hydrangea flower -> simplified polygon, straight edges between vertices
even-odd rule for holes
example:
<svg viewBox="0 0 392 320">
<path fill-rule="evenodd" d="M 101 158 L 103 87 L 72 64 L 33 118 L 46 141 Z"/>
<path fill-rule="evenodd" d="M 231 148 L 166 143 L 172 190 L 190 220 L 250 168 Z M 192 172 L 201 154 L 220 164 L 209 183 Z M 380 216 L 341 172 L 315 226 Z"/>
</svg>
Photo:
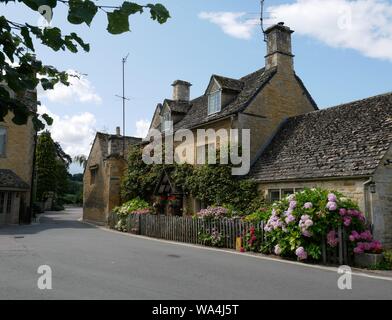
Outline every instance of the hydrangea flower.
<svg viewBox="0 0 392 320">
<path fill-rule="evenodd" d="M 310 202 L 308 202 L 304 204 L 304 208 L 306 209 L 310 209 L 313 208 L 313 204 Z"/>
<path fill-rule="evenodd" d="M 353 218 L 348 217 L 344 217 L 343 222 L 344 226 L 345 226 L 347 227 L 351 225 L 352 219 Z"/>
<path fill-rule="evenodd" d="M 289 223 L 295 222 L 296 219 L 295 218 L 292 214 L 289 214 L 285 219 L 286 224 L 291 224 Z"/>
<path fill-rule="evenodd" d="M 331 230 L 327 235 L 327 241 L 328 245 L 332 247 L 336 247 L 339 242 L 339 240 L 338 238 L 335 230 Z"/>
<path fill-rule="evenodd" d="M 328 195 L 328 201 L 331 202 L 337 202 L 337 198 L 335 194 L 331 193 L 329 194 Z"/>
<path fill-rule="evenodd" d="M 277 245 L 274 247 L 274 251 L 275 255 L 280 255 L 282 251 L 279 245 Z"/>
<path fill-rule="evenodd" d="M 296 249 L 295 253 L 299 260 L 306 260 L 308 255 L 307 254 L 307 253 L 303 247 L 300 247 Z"/>
<path fill-rule="evenodd" d="M 297 202 L 295 201 L 290 201 L 289 205 L 289 209 L 293 209 L 292 210 L 296 208 Z"/>
<path fill-rule="evenodd" d="M 335 211 L 337 210 L 337 206 L 336 202 L 331 202 L 331 201 L 327 203 L 326 208 L 330 211 Z"/>
<path fill-rule="evenodd" d="M 295 194 L 290 194 L 292 195 L 289 195 L 287 199 L 289 202 L 294 201 L 295 201 Z"/>
</svg>

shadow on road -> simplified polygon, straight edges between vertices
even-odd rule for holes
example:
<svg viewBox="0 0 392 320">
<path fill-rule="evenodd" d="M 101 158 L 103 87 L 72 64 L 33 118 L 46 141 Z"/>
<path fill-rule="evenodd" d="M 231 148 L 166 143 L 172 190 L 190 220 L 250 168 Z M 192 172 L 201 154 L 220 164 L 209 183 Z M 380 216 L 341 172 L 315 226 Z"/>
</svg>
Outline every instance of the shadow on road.
<svg viewBox="0 0 392 320">
<path fill-rule="evenodd" d="M 20 235 L 35 234 L 46 231 L 50 229 L 94 229 L 97 227 L 87 224 L 80 222 L 82 221 L 78 221 L 82 216 L 82 208 L 66 208 L 66 211 L 56 212 L 46 212 L 40 216 L 39 223 L 34 223 L 30 225 L 16 225 L 0 226 L 0 235 Z"/>
</svg>

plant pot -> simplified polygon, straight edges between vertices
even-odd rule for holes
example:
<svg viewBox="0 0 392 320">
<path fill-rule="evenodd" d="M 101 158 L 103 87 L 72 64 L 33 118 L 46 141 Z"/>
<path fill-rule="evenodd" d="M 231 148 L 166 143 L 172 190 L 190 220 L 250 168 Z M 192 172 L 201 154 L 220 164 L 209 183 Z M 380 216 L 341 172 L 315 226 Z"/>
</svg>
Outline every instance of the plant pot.
<svg viewBox="0 0 392 320">
<path fill-rule="evenodd" d="M 371 267 L 377 265 L 382 262 L 383 258 L 383 254 L 364 253 L 360 253 L 362 254 L 354 254 L 354 265 L 358 267 L 366 268 Z"/>
</svg>

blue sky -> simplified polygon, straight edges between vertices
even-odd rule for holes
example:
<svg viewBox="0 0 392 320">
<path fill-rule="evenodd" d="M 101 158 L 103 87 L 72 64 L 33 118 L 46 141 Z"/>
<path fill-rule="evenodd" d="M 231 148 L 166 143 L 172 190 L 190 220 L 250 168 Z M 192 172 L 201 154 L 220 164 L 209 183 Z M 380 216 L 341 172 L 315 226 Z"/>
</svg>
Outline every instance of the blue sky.
<svg viewBox="0 0 392 320">
<path fill-rule="evenodd" d="M 256 24 L 259 10 L 259 0 L 161 0 L 170 12 L 172 17 L 167 24 L 161 25 L 149 19 L 148 13 L 130 18 L 132 32 L 117 36 L 109 35 L 106 31 L 106 17 L 103 12 L 99 12 L 91 27 L 68 25 L 66 21 L 66 7 L 60 3 L 54 12 L 53 25 L 62 27 L 65 32 L 77 31 L 91 46 L 91 53 L 72 54 L 61 52 L 55 53 L 37 44 L 38 57 L 47 63 L 64 70 L 74 70 L 88 75 L 72 89 L 59 88 L 50 96 L 40 94 L 44 110 L 48 110 L 57 122 L 53 128 L 53 134 L 70 154 L 87 153 L 95 130 L 113 132 L 122 122 L 121 101 L 114 96 L 121 93 L 121 58 L 129 52 L 130 56 L 126 66 L 127 78 L 127 96 L 131 98 L 127 106 L 127 135 L 136 135 L 150 121 L 156 105 L 165 98 L 170 98 L 172 93 L 171 83 L 178 78 L 192 83 L 191 96 L 196 97 L 204 92 L 212 73 L 237 78 L 264 66 L 265 45 L 259 28 Z M 316 0 L 270 1 L 266 0 L 266 12 L 267 24 L 282 20 L 296 31 L 293 36 L 293 51 L 295 55 L 295 69 L 318 104 L 322 108 L 386 92 L 392 90 L 392 2 L 385 0 L 356 1 L 340 0 Z M 10 3 L 0 8 L 11 20 L 36 24 L 40 16 L 27 9 L 22 11 L 23 5 Z M 99 3 L 112 5 L 121 1 L 100 1 Z M 81 170 L 73 166 L 72 171 L 76 172 Z M 139 120 L 139 131 L 136 125 Z"/>
</svg>

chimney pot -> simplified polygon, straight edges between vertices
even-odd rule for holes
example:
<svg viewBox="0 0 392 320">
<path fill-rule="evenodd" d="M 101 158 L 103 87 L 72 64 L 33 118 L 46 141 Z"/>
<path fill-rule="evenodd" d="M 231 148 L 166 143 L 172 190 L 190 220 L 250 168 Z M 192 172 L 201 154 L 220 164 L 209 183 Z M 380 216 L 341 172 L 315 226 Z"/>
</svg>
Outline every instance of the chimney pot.
<svg viewBox="0 0 392 320">
<path fill-rule="evenodd" d="M 116 134 L 117 136 L 121 136 L 121 131 L 119 126 L 117 127 L 116 128 Z"/>
<path fill-rule="evenodd" d="M 172 84 L 173 88 L 173 100 L 176 101 L 189 101 L 190 99 L 190 88 L 192 85 L 192 84 L 186 81 L 181 80 L 177 80 Z"/>
<path fill-rule="evenodd" d="M 294 31 L 288 27 L 284 26 L 284 22 L 280 22 L 277 24 L 272 26 L 265 31 L 267 42 L 267 52 L 265 66 L 267 70 L 274 67 L 278 67 L 279 71 L 288 72 L 294 72 L 293 59 L 294 55 L 292 54 L 291 35 Z"/>
</svg>

